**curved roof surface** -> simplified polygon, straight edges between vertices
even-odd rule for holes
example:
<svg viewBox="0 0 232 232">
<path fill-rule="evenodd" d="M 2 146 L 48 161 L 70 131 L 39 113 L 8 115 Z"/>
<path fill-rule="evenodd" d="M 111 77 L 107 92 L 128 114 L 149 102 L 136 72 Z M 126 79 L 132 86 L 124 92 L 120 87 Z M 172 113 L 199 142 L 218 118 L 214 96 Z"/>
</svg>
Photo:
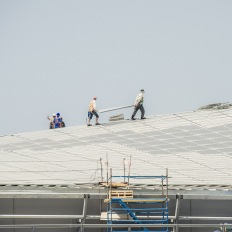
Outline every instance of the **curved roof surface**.
<svg viewBox="0 0 232 232">
<path fill-rule="evenodd" d="M 108 155 L 109 165 L 115 175 L 123 175 L 123 160 L 125 160 L 127 175 L 129 161 L 131 156 L 131 175 L 165 175 L 168 168 L 170 178 L 169 184 L 179 186 L 206 186 L 210 188 L 217 186 L 231 189 L 232 169 L 232 108 L 216 110 L 200 110 L 169 115 L 161 115 L 150 117 L 145 120 L 132 121 L 128 120 L 113 122 L 91 127 L 79 126 L 50 130 L 18 134 L 0 137 L 0 184 L 52 184 L 56 185 L 63 184 L 69 185 L 76 184 L 98 183 L 101 179 L 101 162 L 103 169 L 103 177 L 106 181 L 106 155 Z M 151 180 L 134 180 L 130 183 L 150 185 Z"/>
</svg>

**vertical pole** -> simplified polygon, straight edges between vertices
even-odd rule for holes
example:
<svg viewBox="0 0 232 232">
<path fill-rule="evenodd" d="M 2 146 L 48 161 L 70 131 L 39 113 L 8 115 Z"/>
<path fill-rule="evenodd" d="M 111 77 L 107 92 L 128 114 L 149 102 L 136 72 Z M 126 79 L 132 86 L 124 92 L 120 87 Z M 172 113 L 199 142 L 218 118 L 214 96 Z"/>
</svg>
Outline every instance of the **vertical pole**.
<svg viewBox="0 0 232 232">
<path fill-rule="evenodd" d="M 169 215 L 167 214 L 169 214 L 168 209 L 168 193 L 169 195 L 168 190 L 168 169 L 166 169 L 166 206 L 165 204 L 166 212 L 166 216 L 167 222 L 168 224 L 168 219 Z"/>
<path fill-rule="evenodd" d="M 89 195 L 90 194 L 84 194 L 83 209 L 83 211 L 82 218 L 83 216 L 82 221 L 82 225 L 85 224 L 87 212 L 87 206 Z M 81 228 L 81 232 L 84 232 L 84 228 L 82 226 Z"/>
<path fill-rule="evenodd" d="M 162 195 L 164 198 L 164 193 L 163 182 L 163 178 L 161 179 L 162 187 Z"/>
<path fill-rule="evenodd" d="M 131 154 L 130 156 L 129 166 L 128 177 L 128 187 L 129 185 L 130 174 L 131 168 Z"/>
<path fill-rule="evenodd" d="M 112 189 L 112 168 L 110 168 L 110 200 L 109 198 L 110 202 L 110 206 L 111 218 L 111 225 L 112 223 L 112 193 L 111 195 Z M 111 226 L 111 232 L 113 231 L 113 229 Z"/>
<path fill-rule="evenodd" d="M 174 224 L 176 224 L 176 226 L 174 228 L 174 232 L 178 232 L 179 231 L 178 224 L 179 213 L 180 205 L 181 196 L 182 195 L 178 194 L 176 196 L 176 204 L 175 215 Z"/>
<path fill-rule="evenodd" d="M 124 172 L 124 184 L 125 182 L 125 171 L 126 173 L 125 164 L 125 158 L 123 158 L 123 164 L 124 168 L 123 166 Z"/>
<path fill-rule="evenodd" d="M 168 169 L 166 169 L 166 198 L 168 198 Z"/>
<path fill-rule="evenodd" d="M 112 168 L 110 168 L 110 198 L 111 200 L 111 196 L 112 186 Z"/>
<path fill-rule="evenodd" d="M 222 228 L 223 230 L 223 232 L 224 232 L 228 231 L 226 229 L 226 227 L 224 223 Z"/>
<path fill-rule="evenodd" d="M 102 158 L 100 158 L 100 162 L 101 170 L 101 182 L 103 182 L 103 171 Z"/>
<path fill-rule="evenodd" d="M 108 193 L 107 191 L 107 198 L 109 201 L 107 204 L 107 224 L 109 224 L 112 222 L 112 218 L 110 215 L 111 219 L 110 217 L 109 219 L 109 213 L 111 213 L 111 206 L 110 197 L 109 192 L 110 194 L 109 188 L 110 190 L 109 185 L 109 175 L 108 171 L 109 173 L 108 167 L 109 169 L 108 158 L 108 153 L 106 153 L 106 157 L 107 173 L 107 178 L 106 180 Z M 109 232 L 113 229 L 109 229 L 109 227 L 107 227 L 107 232 Z M 110 223 L 110 218 L 111 220 L 111 221 Z"/>
<path fill-rule="evenodd" d="M 192 216 L 192 202 L 190 198 L 189 202 L 189 206 L 190 216 Z M 190 229 L 190 232 L 192 232 L 192 226 Z M 192 224 L 192 220 L 191 220 L 189 224 Z"/>
<path fill-rule="evenodd" d="M 108 160 L 108 153 L 106 153 L 106 158 L 107 162 L 106 160 L 107 170 L 107 187 L 108 185 L 108 180 L 109 176 L 108 171 L 109 173 L 108 167 L 109 169 Z"/>
</svg>

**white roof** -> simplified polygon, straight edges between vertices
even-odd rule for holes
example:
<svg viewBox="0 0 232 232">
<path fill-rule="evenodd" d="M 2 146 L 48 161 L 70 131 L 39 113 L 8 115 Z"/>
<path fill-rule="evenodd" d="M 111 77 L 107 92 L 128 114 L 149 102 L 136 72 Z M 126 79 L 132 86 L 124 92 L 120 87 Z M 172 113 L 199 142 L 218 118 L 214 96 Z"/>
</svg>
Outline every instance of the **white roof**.
<svg viewBox="0 0 232 232">
<path fill-rule="evenodd" d="M 106 155 L 108 155 L 109 165 L 115 175 L 123 175 L 123 159 L 126 159 L 126 176 L 128 171 L 128 164 L 131 156 L 131 175 L 165 175 L 168 168 L 170 178 L 168 184 L 183 186 L 193 185 L 198 186 L 207 186 L 211 189 L 213 185 L 230 186 L 232 177 L 232 108 L 217 110 L 200 110 L 169 115 L 161 115 L 150 117 L 145 120 L 138 120 L 134 121 L 126 120 L 91 127 L 83 126 L 68 127 L 59 129 L 25 133 L 0 137 L 0 184 L 67 184 L 96 183 L 101 181 L 101 171 L 100 158 L 103 158 L 103 176 L 106 181 Z M 132 183 L 145 184 L 151 183 L 151 180 L 133 180 Z"/>
</svg>

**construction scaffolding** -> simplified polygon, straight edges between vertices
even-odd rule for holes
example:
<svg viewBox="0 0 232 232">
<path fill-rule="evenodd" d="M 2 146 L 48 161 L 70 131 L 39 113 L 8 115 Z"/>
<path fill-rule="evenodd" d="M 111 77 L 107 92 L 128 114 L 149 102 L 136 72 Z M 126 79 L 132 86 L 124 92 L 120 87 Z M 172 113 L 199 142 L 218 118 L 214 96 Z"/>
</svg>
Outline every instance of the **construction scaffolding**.
<svg viewBox="0 0 232 232">
<path fill-rule="evenodd" d="M 143 231 L 148 232 L 154 231 L 159 232 L 169 231 L 166 225 L 170 222 L 168 217 L 169 213 L 168 208 L 168 171 L 166 171 L 166 176 L 112 176 L 112 169 L 108 184 L 109 190 L 108 198 L 103 202 L 107 203 L 107 225 L 118 224 L 136 224 L 142 226 L 139 228 L 133 229 L 130 231 Z M 162 186 L 162 191 L 160 196 L 152 198 L 133 198 L 133 190 L 129 189 L 129 179 L 160 179 Z M 128 179 L 128 185 L 127 189 L 123 190 L 112 190 L 112 186 L 115 186 L 114 178 L 123 178 L 124 182 L 121 184 L 125 184 L 125 179 Z M 158 228 L 148 228 L 143 225 L 145 224 L 161 224 L 162 226 Z M 114 230 L 110 226 L 106 232 L 123 232 L 128 231 L 127 228 L 123 230 Z M 164 191 L 164 186 L 166 187 L 166 191 Z M 165 185 L 163 184 L 165 180 Z"/>
</svg>

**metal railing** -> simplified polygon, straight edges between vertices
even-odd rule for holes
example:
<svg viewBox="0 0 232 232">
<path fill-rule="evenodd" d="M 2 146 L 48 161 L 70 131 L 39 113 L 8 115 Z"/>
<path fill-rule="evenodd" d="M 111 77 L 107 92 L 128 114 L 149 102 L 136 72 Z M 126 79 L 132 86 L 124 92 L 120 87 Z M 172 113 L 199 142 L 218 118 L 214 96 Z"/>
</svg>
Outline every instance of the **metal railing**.
<svg viewBox="0 0 232 232">
<path fill-rule="evenodd" d="M 0 217 L 0 219 L 83 219 L 84 216 L 82 215 L 36 215 L 16 214 L 1 214 Z M 232 221 L 232 217 L 211 217 L 191 216 L 179 216 L 178 219 L 179 221 L 190 220 L 197 220 L 216 221 Z M 86 215 L 86 219 L 89 220 L 93 220 L 100 219 L 101 216 L 97 215 Z M 137 216 L 140 218 L 144 218 L 144 219 L 148 218 L 155 219 L 159 219 L 163 217 L 161 216 Z M 169 216 L 169 219 L 173 220 L 174 218 L 175 220 L 175 216 Z"/>
<path fill-rule="evenodd" d="M 93 229 L 102 228 L 102 229 L 107 228 L 113 229 L 120 228 L 127 228 L 128 232 L 130 232 L 132 228 L 137 228 L 141 227 L 141 225 L 131 224 L 113 224 L 109 225 L 105 224 L 17 224 L 13 225 L 0 225 L 0 229 L 5 229 L 9 228 L 13 229 L 26 228 L 32 229 L 32 231 L 35 229 L 55 229 L 76 228 L 80 228 L 80 231 L 84 231 L 84 229 L 91 228 Z M 216 229 L 221 228 L 223 232 L 226 231 L 226 227 L 231 227 L 232 225 L 232 224 L 224 224 L 220 223 L 222 224 L 166 224 L 165 227 L 173 228 L 209 228 Z M 158 228 L 163 227 L 163 224 L 143 224 L 144 227 L 149 228 Z"/>
</svg>

